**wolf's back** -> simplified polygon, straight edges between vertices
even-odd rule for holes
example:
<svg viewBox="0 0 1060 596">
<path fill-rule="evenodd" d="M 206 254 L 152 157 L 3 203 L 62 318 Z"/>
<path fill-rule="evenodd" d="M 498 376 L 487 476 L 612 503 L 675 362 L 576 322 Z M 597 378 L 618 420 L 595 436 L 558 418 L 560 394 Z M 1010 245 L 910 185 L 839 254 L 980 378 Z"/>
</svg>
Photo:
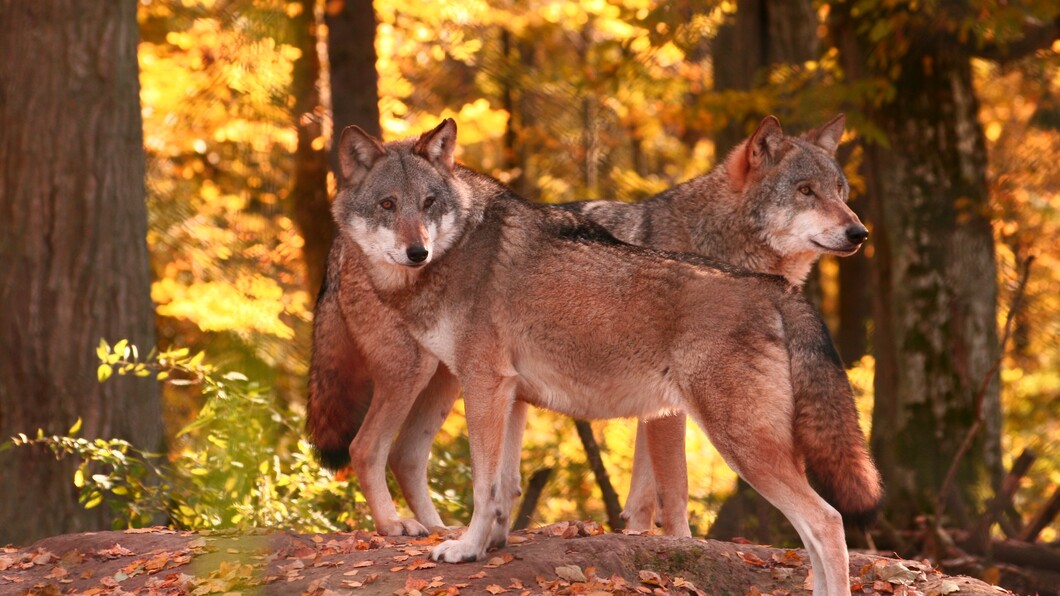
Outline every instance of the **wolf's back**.
<svg viewBox="0 0 1060 596">
<path fill-rule="evenodd" d="M 335 258 L 337 247 L 333 245 L 324 282 L 319 293 L 314 317 L 312 354 L 309 375 L 306 424 L 309 438 L 323 466 L 331 470 L 339 470 L 350 463 L 349 445 L 359 430 L 372 399 L 373 387 L 364 358 L 351 337 L 341 313 L 339 302 L 340 265 Z"/>
<path fill-rule="evenodd" d="M 790 294 L 782 304 L 783 324 L 788 343 L 794 398 L 794 434 L 797 448 L 804 458 L 822 496 L 839 511 L 847 522 L 864 527 L 873 522 L 882 493 L 880 476 L 870 455 L 859 424 L 851 386 L 823 321 L 813 307 L 800 295 Z"/>
</svg>

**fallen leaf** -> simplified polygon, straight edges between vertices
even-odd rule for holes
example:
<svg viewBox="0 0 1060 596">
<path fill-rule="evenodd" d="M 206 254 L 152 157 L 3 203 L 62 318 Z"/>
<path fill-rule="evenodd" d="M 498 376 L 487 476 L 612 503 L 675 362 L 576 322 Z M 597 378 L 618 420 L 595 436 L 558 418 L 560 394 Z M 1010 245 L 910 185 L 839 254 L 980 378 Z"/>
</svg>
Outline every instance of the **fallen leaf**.
<svg viewBox="0 0 1060 596">
<path fill-rule="evenodd" d="M 802 557 L 794 550 L 788 549 L 783 554 L 773 553 L 772 558 L 778 564 L 790 567 L 797 567 L 802 565 L 803 563 Z"/>
<path fill-rule="evenodd" d="M 514 554 L 506 553 L 501 556 L 497 556 L 493 557 L 485 564 L 484 568 L 495 568 L 508 563 L 514 560 Z"/>
<path fill-rule="evenodd" d="M 368 567 L 374 565 L 374 561 L 370 560 L 364 560 L 366 561 L 361 561 L 356 563 L 352 565 L 352 567 L 357 568 L 361 568 Z"/>
<path fill-rule="evenodd" d="M 881 568 L 877 569 L 877 578 L 892 583 L 890 584 L 911 585 L 916 580 L 920 572 L 911 569 L 899 562 L 894 562 L 886 565 Z"/>
<path fill-rule="evenodd" d="M 497 584 L 490 584 L 484 589 L 494 595 L 504 593 L 508 591 L 508 590 L 504 588 Z"/>
<path fill-rule="evenodd" d="M 761 567 L 765 567 L 767 563 L 753 553 L 746 553 L 737 551 L 737 555 L 746 563 L 750 565 Z"/>
<path fill-rule="evenodd" d="M 407 570 L 412 571 L 424 569 L 428 569 L 437 567 L 437 563 L 430 561 L 426 559 L 414 559 L 406 568 Z"/>
<path fill-rule="evenodd" d="M 556 575 L 565 580 L 573 582 L 585 582 L 587 579 L 582 569 L 576 565 L 566 565 L 554 568 Z"/>
<path fill-rule="evenodd" d="M 641 582 L 651 585 L 663 586 L 663 580 L 659 573 L 648 570 L 641 570 L 638 574 Z"/>
<path fill-rule="evenodd" d="M 893 585 L 886 581 L 882 580 L 875 580 L 872 586 L 873 590 L 879 592 L 890 593 L 894 591 Z"/>
<path fill-rule="evenodd" d="M 957 583 L 950 580 L 943 580 L 940 584 L 937 592 L 940 596 L 944 596 L 951 593 L 960 591 L 960 587 Z"/>
</svg>

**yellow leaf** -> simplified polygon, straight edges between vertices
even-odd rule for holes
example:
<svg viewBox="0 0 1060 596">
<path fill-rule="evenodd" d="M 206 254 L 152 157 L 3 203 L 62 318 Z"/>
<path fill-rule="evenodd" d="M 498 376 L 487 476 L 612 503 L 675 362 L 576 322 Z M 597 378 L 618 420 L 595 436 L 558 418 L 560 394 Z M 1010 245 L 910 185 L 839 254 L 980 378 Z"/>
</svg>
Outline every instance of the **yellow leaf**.
<svg viewBox="0 0 1060 596">
<path fill-rule="evenodd" d="M 82 427 L 82 418 L 78 417 L 77 421 L 72 425 L 68 431 L 68 435 L 72 436 L 78 433 Z"/>
<path fill-rule="evenodd" d="M 113 368 L 108 364 L 101 364 L 97 369 L 97 377 L 99 382 L 104 382 L 111 376 L 113 372 Z"/>
<path fill-rule="evenodd" d="M 84 486 L 84 474 L 82 469 L 78 468 L 75 472 L 73 482 L 76 488 L 80 488 Z"/>
</svg>

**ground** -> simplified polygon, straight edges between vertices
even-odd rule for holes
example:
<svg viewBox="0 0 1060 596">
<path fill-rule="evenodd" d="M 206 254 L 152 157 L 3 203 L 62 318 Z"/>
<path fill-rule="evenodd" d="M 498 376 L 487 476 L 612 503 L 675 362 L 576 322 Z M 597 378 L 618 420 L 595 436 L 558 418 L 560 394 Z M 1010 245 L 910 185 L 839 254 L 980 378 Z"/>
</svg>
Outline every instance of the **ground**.
<svg viewBox="0 0 1060 596">
<path fill-rule="evenodd" d="M 507 547 L 494 552 L 489 561 L 456 565 L 430 562 L 429 549 L 447 536 L 432 535 L 426 538 L 382 537 L 368 532 L 316 535 L 285 533 L 238 534 L 181 532 L 160 528 L 65 535 L 44 539 L 29 547 L 0 549 L 0 595 L 42 594 L 117 595 L 128 594 L 193 595 L 246 593 L 286 595 L 383 594 L 435 595 L 466 594 L 690 594 L 809 594 L 809 563 L 805 551 L 698 539 L 605 533 L 596 523 L 565 522 L 513 534 Z M 1003 590 L 971 578 L 943 576 L 924 563 L 851 553 L 851 574 L 854 593 L 907 595 L 980 594 L 1009 594 Z"/>
</svg>

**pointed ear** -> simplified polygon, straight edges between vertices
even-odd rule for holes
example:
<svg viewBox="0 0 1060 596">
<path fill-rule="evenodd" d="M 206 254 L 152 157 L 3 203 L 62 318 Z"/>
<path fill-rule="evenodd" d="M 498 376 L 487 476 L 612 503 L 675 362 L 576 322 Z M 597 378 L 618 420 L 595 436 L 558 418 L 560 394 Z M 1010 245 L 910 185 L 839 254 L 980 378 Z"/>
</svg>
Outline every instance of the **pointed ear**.
<svg viewBox="0 0 1060 596">
<path fill-rule="evenodd" d="M 734 189 L 738 190 L 742 188 L 750 171 L 769 165 L 774 162 L 778 156 L 784 140 L 784 134 L 778 119 L 772 115 L 763 119 L 754 133 L 746 140 L 735 148 L 726 159 L 725 166 L 728 170 L 730 183 Z"/>
<path fill-rule="evenodd" d="M 376 161 L 387 153 L 386 148 L 376 139 L 357 126 L 353 125 L 347 127 L 342 131 L 339 144 L 339 161 L 342 186 L 355 186 L 361 182 L 368 171 Z"/>
<path fill-rule="evenodd" d="M 829 152 L 834 157 L 838 148 L 845 126 L 845 115 L 841 113 L 828 122 L 805 133 L 802 137 Z"/>
<path fill-rule="evenodd" d="M 432 130 L 423 133 L 414 145 L 413 151 L 422 157 L 444 173 L 451 173 L 454 168 L 454 155 L 457 129 L 455 121 L 451 118 L 447 118 Z"/>
</svg>

